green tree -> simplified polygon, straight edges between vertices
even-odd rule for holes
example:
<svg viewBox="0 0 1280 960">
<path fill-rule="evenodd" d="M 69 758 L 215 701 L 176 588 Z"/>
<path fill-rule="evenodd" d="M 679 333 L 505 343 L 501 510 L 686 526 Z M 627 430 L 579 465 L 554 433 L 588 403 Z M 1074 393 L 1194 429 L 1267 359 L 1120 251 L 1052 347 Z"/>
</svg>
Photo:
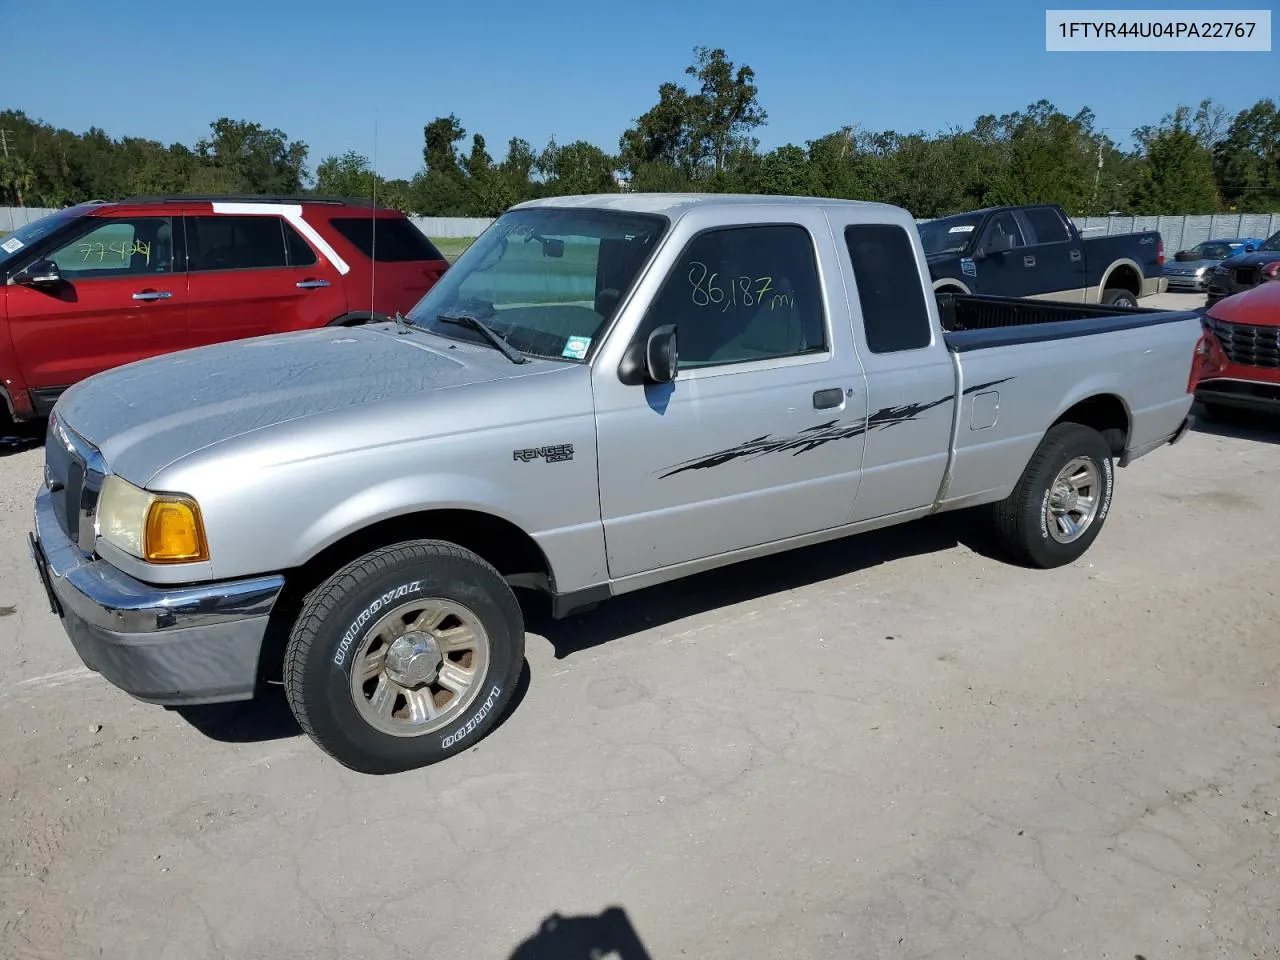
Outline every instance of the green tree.
<svg viewBox="0 0 1280 960">
<path fill-rule="evenodd" d="M 616 192 L 618 188 L 614 176 L 616 162 L 597 146 L 581 140 L 562 146 L 557 146 L 553 139 L 537 160 L 537 169 L 546 181 L 545 191 L 550 195 L 590 194 Z"/>
<path fill-rule="evenodd" d="M 226 182 L 236 183 L 236 189 L 252 194 L 295 194 L 300 192 L 309 175 L 306 165 L 308 146 L 300 141 L 290 141 L 281 130 L 265 128 L 258 123 L 221 117 L 210 124 L 211 134 L 196 143 L 196 154 L 204 164 L 223 172 Z"/>
<path fill-rule="evenodd" d="M 1233 209 L 1245 212 L 1272 212 L 1280 210 L 1280 112 L 1274 99 L 1260 100 L 1247 110 L 1240 111 L 1231 122 L 1224 135 L 1214 146 L 1214 168 L 1224 203 Z"/>
<path fill-rule="evenodd" d="M 699 91 L 687 100 L 692 139 L 697 145 L 697 155 L 710 157 L 715 174 L 724 171 L 726 155 L 767 120 L 767 114 L 759 103 L 754 71 L 747 65 L 736 67 L 727 57 L 724 49 L 695 48 L 695 62 L 684 71 L 699 81 Z"/>
<path fill-rule="evenodd" d="M 1214 212 L 1217 207 L 1217 193 L 1213 167 L 1213 156 L 1193 125 L 1193 117 L 1188 107 L 1179 106 L 1172 115 L 1166 116 L 1158 127 L 1145 127 L 1135 131 L 1135 138 L 1141 143 L 1145 163 L 1141 169 L 1133 195 L 1133 209 L 1136 214 L 1150 215 L 1201 214 Z"/>
<path fill-rule="evenodd" d="M 34 181 L 34 173 L 26 161 L 16 155 L 6 157 L 0 156 L 0 198 L 7 205 L 25 206 L 25 196 L 32 188 Z"/>
</svg>

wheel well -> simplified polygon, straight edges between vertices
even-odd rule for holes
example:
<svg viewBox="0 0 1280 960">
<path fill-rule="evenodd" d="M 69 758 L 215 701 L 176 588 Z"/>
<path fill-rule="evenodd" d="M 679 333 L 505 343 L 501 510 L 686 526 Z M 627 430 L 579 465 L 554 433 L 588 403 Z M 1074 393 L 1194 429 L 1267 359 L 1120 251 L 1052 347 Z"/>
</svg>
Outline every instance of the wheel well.
<svg viewBox="0 0 1280 960">
<path fill-rule="evenodd" d="M 433 510 L 399 516 L 373 524 L 346 536 L 325 548 L 301 566 L 285 571 L 285 586 L 273 609 L 260 657 L 259 672 L 265 679 L 276 680 L 289 634 L 306 595 L 347 563 L 376 549 L 407 540 L 424 539 L 444 540 L 473 551 L 492 565 L 515 586 L 528 587 L 550 592 L 553 588 L 550 566 L 543 551 L 527 533 L 508 521 L 479 511 L 461 510 Z"/>
<path fill-rule="evenodd" d="M 1122 289 L 1131 293 L 1136 297 L 1140 297 L 1142 290 L 1142 279 L 1130 265 L 1121 265 L 1114 270 L 1106 278 L 1104 289 Z"/>
<path fill-rule="evenodd" d="M 1066 422 L 1077 423 L 1097 430 L 1108 443 L 1114 454 L 1118 456 L 1123 453 L 1128 441 L 1130 425 L 1127 411 L 1122 401 L 1114 395 L 1106 394 L 1088 398 L 1075 404 L 1058 417 L 1054 424 Z"/>
</svg>

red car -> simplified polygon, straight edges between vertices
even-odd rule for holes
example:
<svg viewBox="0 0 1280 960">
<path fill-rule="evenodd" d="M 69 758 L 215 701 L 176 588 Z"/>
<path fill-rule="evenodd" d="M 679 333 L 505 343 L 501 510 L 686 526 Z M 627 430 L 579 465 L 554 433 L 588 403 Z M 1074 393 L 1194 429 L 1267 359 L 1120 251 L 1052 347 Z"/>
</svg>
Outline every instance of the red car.
<svg viewBox="0 0 1280 960">
<path fill-rule="evenodd" d="M 402 213 L 355 201 L 302 198 L 179 197 L 81 204 L 28 224 L 0 241 L 0 392 L 13 421 L 46 416 L 62 390 L 100 371 L 156 355 L 222 341 L 311 328 L 384 320 L 412 308 L 449 266 L 438 250 Z"/>
<path fill-rule="evenodd" d="M 1197 379 L 1196 398 L 1209 416 L 1224 416 L 1235 410 L 1255 410 L 1280 412 L 1280 281 L 1271 281 L 1214 303 L 1205 311 L 1206 347 Z"/>
</svg>

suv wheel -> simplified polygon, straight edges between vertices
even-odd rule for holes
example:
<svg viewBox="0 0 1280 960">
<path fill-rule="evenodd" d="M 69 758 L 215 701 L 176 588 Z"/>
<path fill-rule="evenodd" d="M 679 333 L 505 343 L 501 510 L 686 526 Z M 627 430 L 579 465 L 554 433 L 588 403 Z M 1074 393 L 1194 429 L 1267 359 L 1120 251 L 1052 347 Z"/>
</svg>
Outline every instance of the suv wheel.
<svg viewBox="0 0 1280 960">
<path fill-rule="evenodd" d="M 324 750 L 347 767 L 366 773 L 391 773 L 435 763 L 474 745 L 492 730 L 513 695 L 524 659 L 524 626 L 520 608 L 510 588 L 495 569 L 474 553 L 442 541 L 418 540 L 373 551 L 342 568 L 308 595 L 291 633 L 285 653 L 284 682 L 288 702 L 304 731 Z"/>
</svg>

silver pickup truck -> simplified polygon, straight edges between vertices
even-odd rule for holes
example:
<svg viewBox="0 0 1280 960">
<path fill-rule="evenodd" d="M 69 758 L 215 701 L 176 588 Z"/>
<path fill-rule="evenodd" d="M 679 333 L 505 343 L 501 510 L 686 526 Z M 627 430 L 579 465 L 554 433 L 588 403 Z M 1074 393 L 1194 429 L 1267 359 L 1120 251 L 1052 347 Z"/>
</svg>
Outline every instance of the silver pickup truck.
<svg viewBox="0 0 1280 960">
<path fill-rule="evenodd" d="M 1114 470 L 1186 433 L 1202 327 L 1197 314 L 934 293 L 915 223 L 895 206 L 816 199 L 643 194 L 547 199 L 509 209 L 456 263 L 405 319 L 244 340 L 139 362 L 90 378 L 64 393 L 49 419 L 44 483 L 36 498 L 32 554 L 54 610 L 83 661 L 132 696 L 166 706 L 248 699 L 276 680 L 305 732 L 343 765 L 378 774 L 425 765 L 471 747 L 496 724 L 515 688 L 524 656 L 524 619 L 513 587 L 545 590 L 558 617 L 618 595 L 726 564 L 960 508 L 984 506 L 1011 560 L 1046 569 L 1076 560 L 1101 532 L 1111 502 Z"/>
</svg>

